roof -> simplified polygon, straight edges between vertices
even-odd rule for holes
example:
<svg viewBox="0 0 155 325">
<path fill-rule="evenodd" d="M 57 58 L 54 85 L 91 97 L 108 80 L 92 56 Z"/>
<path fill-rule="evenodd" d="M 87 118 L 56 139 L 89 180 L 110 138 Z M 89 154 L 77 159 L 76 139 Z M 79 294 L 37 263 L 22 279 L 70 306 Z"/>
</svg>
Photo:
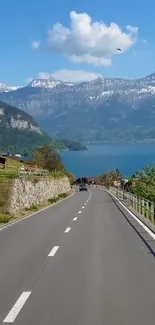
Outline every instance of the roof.
<svg viewBox="0 0 155 325">
<path fill-rule="evenodd" d="M 78 182 L 84 181 L 85 182 L 91 183 L 93 180 L 93 182 L 97 182 L 98 178 L 99 177 L 82 176 L 84 177 L 80 177 L 76 179 L 73 183 L 74 184 Z"/>
</svg>

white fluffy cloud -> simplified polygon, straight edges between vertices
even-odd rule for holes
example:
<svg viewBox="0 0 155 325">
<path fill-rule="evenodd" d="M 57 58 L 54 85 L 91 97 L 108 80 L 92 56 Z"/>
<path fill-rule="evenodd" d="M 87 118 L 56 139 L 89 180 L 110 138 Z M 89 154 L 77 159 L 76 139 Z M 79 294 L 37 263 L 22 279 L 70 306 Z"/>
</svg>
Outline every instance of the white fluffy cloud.
<svg viewBox="0 0 155 325">
<path fill-rule="evenodd" d="M 81 81 L 88 81 L 93 80 L 99 77 L 103 77 L 102 76 L 100 73 L 90 72 L 92 71 L 78 70 L 71 70 L 61 69 L 63 70 L 58 70 L 52 73 L 46 72 L 41 72 L 38 74 L 38 78 L 43 79 L 53 79 L 58 80 L 76 82 Z"/>
<path fill-rule="evenodd" d="M 34 49 L 38 49 L 40 46 L 40 41 L 38 40 L 33 40 L 31 44 L 32 48 Z"/>
<path fill-rule="evenodd" d="M 91 18 L 88 14 L 84 13 L 79 14 L 74 11 L 70 12 L 70 29 L 57 22 L 47 33 L 47 42 L 49 51 L 63 54 L 68 57 L 71 61 L 80 63 L 83 62 L 92 64 L 97 65 L 110 65 L 114 54 L 120 54 L 128 50 L 135 42 L 138 30 L 138 27 L 127 25 L 126 28 L 126 32 L 123 32 L 117 24 L 112 22 L 108 27 L 104 22 L 100 21 L 92 22 Z M 121 48 L 122 52 L 118 52 L 117 48 Z"/>
</svg>

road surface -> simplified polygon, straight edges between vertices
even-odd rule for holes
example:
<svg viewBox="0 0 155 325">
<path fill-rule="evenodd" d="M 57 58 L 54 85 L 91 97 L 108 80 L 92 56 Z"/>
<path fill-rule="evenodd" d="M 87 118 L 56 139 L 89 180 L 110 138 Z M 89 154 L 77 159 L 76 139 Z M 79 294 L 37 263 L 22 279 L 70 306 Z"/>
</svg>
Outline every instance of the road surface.
<svg viewBox="0 0 155 325">
<path fill-rule="evenodd" d="M 141 227 L 123 207 L 102 190 L 92 188 L 90 192 L 77 192 L 70 198 L 29 218 L 23 220 L 0 231 L 0 324 L 11 323 L 18 325 L 129 325 L 152 325 L 155 321 L 154 307 L 155 303 L 155 265 L 154 250 L 155 246 L 153 238 Z"/>
</svg>

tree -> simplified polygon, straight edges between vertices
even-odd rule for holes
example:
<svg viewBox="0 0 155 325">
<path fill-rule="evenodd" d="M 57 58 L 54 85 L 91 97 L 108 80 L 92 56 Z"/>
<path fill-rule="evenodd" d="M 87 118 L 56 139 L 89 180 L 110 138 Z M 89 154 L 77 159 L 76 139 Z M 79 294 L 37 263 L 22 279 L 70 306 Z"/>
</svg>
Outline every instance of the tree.
<svg viewBox="0 0 155 325">
<path fill-rule="evenodd" d="M 113 186 L 114 182 L 114 181 L 118 181 L 119 179 L 121 182 L 122 177 L 120 171 L 117 169 L 113 171 L 108 170 L 103 173 L 100 177 L 100 180 L 101 184 L 102 184 L 107 187 Z"/>
<path fill-rule="evenodd" d="M 51 145 L 45 145 L 43 146 L 38 148 L 34 155 L 34 158 L 38 167 L 43 168 L 41 169 L 46 169 L 50 172 L 56 171 L 65 170 L 62 162 L 61 159 L 60 155 L 53 149 Z"/>
<path fill-rule="evenodd" d="M 154 201 L 155 203 L 155 167 L 153 166 L 146 165 L 143 169 L 144 170 L 139 170 L 136 172 L 136 176 L 134 179 L 132 176 L 131 181 L 131 183 L 129 189 L 129 191 L 136 195 L 136 196 L 145 198 L 151 201 Z"/>
</svg>

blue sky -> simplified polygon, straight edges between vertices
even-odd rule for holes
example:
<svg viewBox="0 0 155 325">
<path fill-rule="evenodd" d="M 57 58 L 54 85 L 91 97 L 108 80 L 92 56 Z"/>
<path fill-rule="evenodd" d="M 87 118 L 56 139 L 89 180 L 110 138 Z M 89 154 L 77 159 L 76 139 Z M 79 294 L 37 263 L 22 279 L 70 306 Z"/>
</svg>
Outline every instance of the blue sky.
<svg viewBox="0 0 155 325">
<path fill-rule="evenodd" d="M 0 25 L 0 81 L 10 85 L 21 85 L 25 83 L 27 79 L 45 75 L 58 76 L 63 78 L 72 77 L 75 72 L 71 70 L 80 70 L 77 76 L 79 77 L 81 71 L 83 77 L 86 71 L 86 78 L 89 71 L 98 75 L 113 77 L 138 78 L 147 75 L 155 70 L 154 66 L 155 48 L 154 32 L 155 26 L 154 18 L 155 4 L 153 0 L 145 1 L 143 5 L 140 0 L 131 0 L 127 2 L 123 0 L 112 0 L 108 1 L 100 0 L 79 1 L 69 0 L 26 0 L 1 0 L 0 9 L 1 14 Z M 103 25 L 101 26 L 101 21 L 108 26 L 112 23 L 116 23 L 125 35 L 120 34 L 109 30 L 105 36 L 104 31 L 100 42 L 97 42 L 97 37 L 103 30 Z M 87 34 L 85 24 L 88 17 L 92 18 L 92 22 L 98 22 L 98 32 L 96 36 L 95 30 L 88 30 Z M 72 22 L 75 26 L 75 30 L 71 31 L 65 42 L 62 39 L 66 32 L 66 28 L 70 28 L 71 20 L 70 15 L 71 11 L 76 13 L 72 15 Z M 127 25 L 138 27 L 138 31 L 131 33 L 131 28 L 126 29 Z M 114 53 L 118 44 L 123 49 L 122 53 Z M 53 29 L 53 24 L 60 23 L 62 28 Z M 34 41 L 39 41 L 39 48 L 33 49 Z M 84 13 L 88 16 L 78 16 Z M 79 25 L 81 21 L 83 25 Z M 78 26 L 82 26 L 81 30 Z M 50 29 L 50 33 L 46 32 Z"/>
</svg>

